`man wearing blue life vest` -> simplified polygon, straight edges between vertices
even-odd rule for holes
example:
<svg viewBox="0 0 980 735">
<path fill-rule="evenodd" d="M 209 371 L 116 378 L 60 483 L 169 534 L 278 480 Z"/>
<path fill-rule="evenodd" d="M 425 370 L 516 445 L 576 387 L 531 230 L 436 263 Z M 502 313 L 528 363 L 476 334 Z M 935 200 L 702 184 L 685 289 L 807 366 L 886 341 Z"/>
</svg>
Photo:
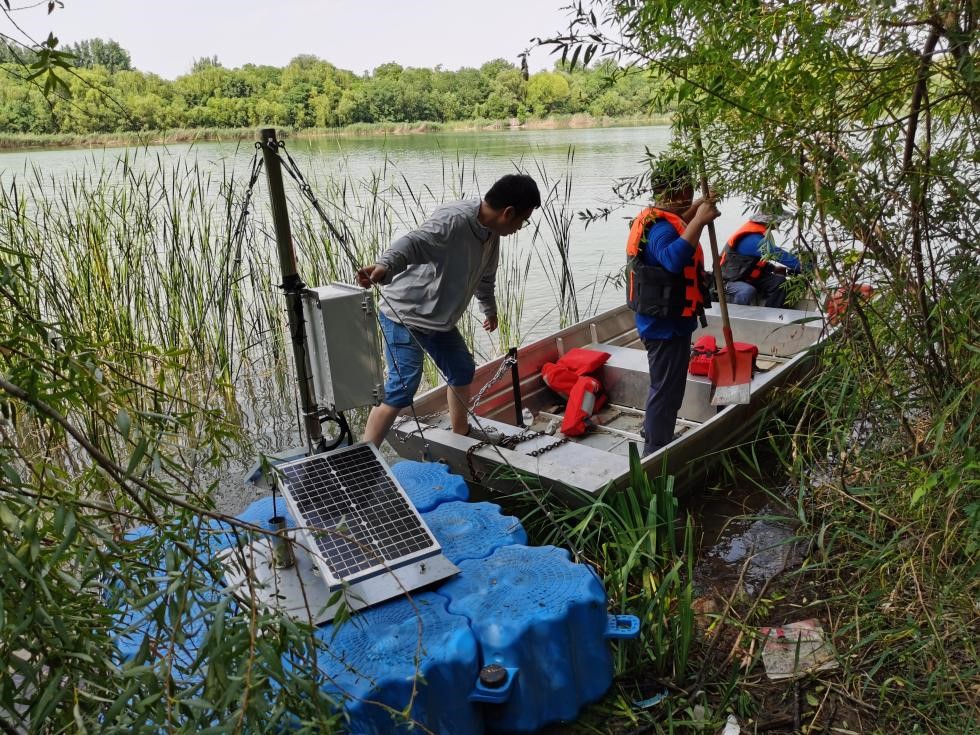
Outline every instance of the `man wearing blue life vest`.
<svg viewBox="0 0 980 735">
<path fill-rule="evenodd" d="M 677 414 L 681 405 L 686 384 L 692 334 L 700 322 L 704 324 L 704 308 L 710 304 L 702 250 L 699 241 L 703 228 L 720 215 L 713 198 L 695 200 L 690 169 L 684 159 L 664 158 L 654 164 L 650 181 L 656 204 L 644 209 L 632 223 L 627 245 L 627 303 L 636 314 L 636 326 L 648 353 L 650 380 L 644 423 L 645 444 L 643 454 L 651 454 L 672 441 Z"/>
<path fill-rule="evenodd" d="M 780 308 L 784 306 L 786 297 L 785 283 L 787 274 L 798 275 L 801 271 L 801 263 L 794 255 L 776 246 L 771 233 L 786 216 L 757 211 L 729 238 L 720 256 L 721 272 L 725 285 L 725 291 L 731 304 L 753 305 L 759 297 L 765 306 Z"/>
</svg>

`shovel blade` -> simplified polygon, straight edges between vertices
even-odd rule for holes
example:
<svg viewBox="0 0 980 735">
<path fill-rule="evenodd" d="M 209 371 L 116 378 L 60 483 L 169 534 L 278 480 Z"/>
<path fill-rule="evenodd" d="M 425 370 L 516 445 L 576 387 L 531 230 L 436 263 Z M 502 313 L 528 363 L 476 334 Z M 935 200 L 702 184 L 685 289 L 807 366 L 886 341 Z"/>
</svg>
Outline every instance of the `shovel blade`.
<svg viewBox="0 0 980 735">
<path fill-rule="evenodd" d="M 711 405 L 722 405 L 745 404 L 750 403 L 750 383 L 743 383 L 727 386 L 715 386 L 711 400 Z"/>
<path fill-rule="evenodd" d="M 731 363 L 730 353 L 723 356 L 716 357 L 720 362 L 718 369 L 713 375 L 713 390 L 711 405 L 717 405 L 747 404 L 750 402 L 753 359 L 749 353 L 736 351 L 734 369 Z"/>
</svg>

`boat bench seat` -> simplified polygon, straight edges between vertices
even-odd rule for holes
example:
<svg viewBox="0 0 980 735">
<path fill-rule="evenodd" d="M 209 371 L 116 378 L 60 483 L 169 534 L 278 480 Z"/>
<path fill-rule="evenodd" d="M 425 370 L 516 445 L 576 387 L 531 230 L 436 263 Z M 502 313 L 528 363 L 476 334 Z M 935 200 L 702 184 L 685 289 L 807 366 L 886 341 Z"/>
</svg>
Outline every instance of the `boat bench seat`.
<svg viewBox="0 0 980 735">
<path fill-rule="evenodd" d="M 610 403 L 644 410 L 650 383 L 646 350 L 601 343 L 592 343 L 586 348 L 610 353 L 610 357 L 597 376 L 602 384 Z M 705 377 L 688 374 L 684 397 L 678 416 L 688 421 L 703 422 L 714 416 L 718 408 L 711 405 L 711 382 Z"/>
</svg>

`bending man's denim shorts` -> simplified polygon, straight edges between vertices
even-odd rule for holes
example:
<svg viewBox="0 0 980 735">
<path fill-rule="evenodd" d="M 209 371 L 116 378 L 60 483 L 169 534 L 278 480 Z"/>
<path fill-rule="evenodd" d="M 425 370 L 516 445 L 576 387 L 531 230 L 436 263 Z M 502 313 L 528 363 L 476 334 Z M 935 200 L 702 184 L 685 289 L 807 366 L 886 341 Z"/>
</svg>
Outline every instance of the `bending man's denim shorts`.
<svg viewBox="0 0 980 735">
<path fill-rule="evenodd" d="M 424 357 L 423 348 L 432 358 L 451 386 L 466 386 L 472 382 L 475 370 L 474 360 L 457 328 L 444 332 L 424 333 L 416 330 L 412 331 L 379 312 L 378 316 L 382 331 L 387 370 L 384 404 L 403 409 L 411 404 L 422 378 Z"/>
</svg>

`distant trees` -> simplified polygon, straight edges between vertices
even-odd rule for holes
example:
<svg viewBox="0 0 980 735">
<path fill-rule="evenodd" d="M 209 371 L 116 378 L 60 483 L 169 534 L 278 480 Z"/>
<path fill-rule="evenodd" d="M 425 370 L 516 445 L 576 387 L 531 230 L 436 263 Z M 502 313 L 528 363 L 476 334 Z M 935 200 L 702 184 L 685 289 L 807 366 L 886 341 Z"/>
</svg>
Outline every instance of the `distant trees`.
<svg viewBox="0 0 980 735">
<path fill-rule="evenodd" d="M 132 69 L 130 54 L 115 41 L 95 38 L 62 47 L 76 57 L 76 66 L 83 68 L 92 68 L 96 66 L 101 66 L 111 73 Z"/>
<path fill-rule="evenodd" d="M 551 72 L 544 72 L 531 76 L 527 83 L 527 98 L 528 106 L 535 115 L 541 116 L 568 111 L 570 95 L 570 86 L 567 79 L 562 74 Z"/>
<path fill-rule="evenodd" d="M 398 123 L 459 121 L 478 118 L 505 119 L 587 112 L 597 116 L 643 115 L 657 88 L 656 78 L 618 74 L 615 65 L 607 61 L 589 68 L 557 66 L 554 70 L 524 76 L 520 67 L 504 59 L 492 59 L 478 68 L 445 69 L 407 68 L 395 63 L 382 64 L 369 74 L 358 75 L 311 55 L 299 55 L 283 68 L 248 64 L 236 69 L 225 68 L 215 55 L 196 59 L 189 73 L 171 81 L 132 69 L 130 54 L 113 40 L 91 39 L 61 48 L 74 56 L 74 72 L 62 75 L 71 98 L 43 94 L 35 84 L 24 81 L 23 69 L 13 52 L 0 45 L 0 64 L 18 65 L 17 74 L 0 75 L 0 130 L 5 132 L 44 133 L 118 132 L 174 128 L 237 127 L 279 125 L 300 128 L 342 126 L 357 123 Z"/>
</svg>

